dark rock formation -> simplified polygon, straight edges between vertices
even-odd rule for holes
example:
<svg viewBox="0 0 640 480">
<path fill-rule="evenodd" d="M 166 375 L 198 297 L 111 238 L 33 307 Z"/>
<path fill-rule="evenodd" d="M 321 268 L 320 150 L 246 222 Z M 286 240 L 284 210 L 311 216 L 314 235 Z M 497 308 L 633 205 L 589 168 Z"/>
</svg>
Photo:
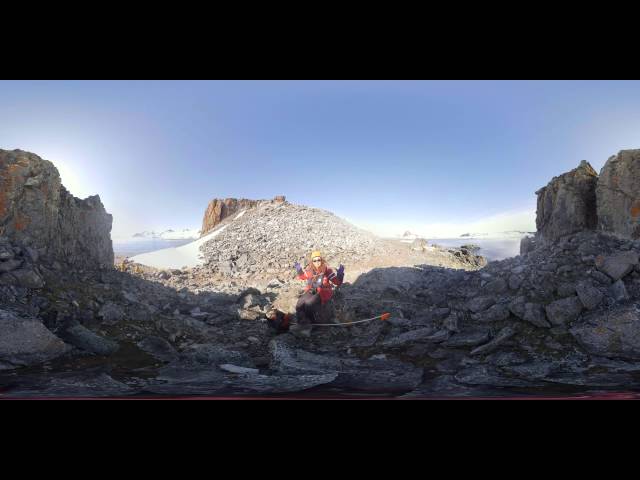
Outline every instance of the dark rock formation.
<svg viewBox="0 0 640 480">
<path fill-rule="evenodd" d="M 59 173 L 53 164 L 33 154 L 19 150 L 8 151 L 0 149 L 0 236 L 6 237 L 15 244 L 31 249 L 30 254 L 50 263 L 54 261 L 80 268 L 97 268 L 113 265 L 113 252 L 110 234 L 112 223 L 112 216 L 107 214 L 98 196 L 91 196 L 84 200 L 76 199 L 61 185 Z"/>
<path fill-rule="evenodd" d="M 596 187 L 597 203 L 598 228 L 603 231 L 610 232 L 627 238 L 640 239 L 640 150 L 622 150 L 616 155 L 610 157 L 601 171 Z"/>
<path fill-rule="evenodd" d="M 597 174 L 588 162 L 582 161 L 577 168 L 552 179 L 547 186 L 537 191 L 537 211 L 536 224 L 538 236 L 545 241 L 553 241 L 563 236 L 585 230 L 595 229 L 597 225 L 596 206 L 596 186 L 598 179 Z"/>
</svg>

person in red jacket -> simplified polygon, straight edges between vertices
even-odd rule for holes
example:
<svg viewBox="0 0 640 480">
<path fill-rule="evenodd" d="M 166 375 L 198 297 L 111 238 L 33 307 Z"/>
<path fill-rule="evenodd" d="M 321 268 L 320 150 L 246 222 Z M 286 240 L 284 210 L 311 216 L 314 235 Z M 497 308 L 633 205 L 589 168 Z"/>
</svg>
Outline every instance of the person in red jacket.
<svg viewBox="0 0 640 480">
<path fill-rule="evenodd" d="M 298 262 L 294 266 L 298 275 L 298 279 L 302 280 L 306 282 L 303 295 L 299 299 L 296 306 L 296 314 L 297 322 L 300 326 L 300 330 L 309 333 L 312 323 L 318 323 L 317 314 L 321 307 L 329 301 L 333 294 L 333 285 L 338 286 L 342 284 L 344 277 L 344 266 L 340 264 L 336 272 L 327 265 L 320 251 L 313 251 L 311 255 L 311 263 L 304 270 Z"/>
</svg>

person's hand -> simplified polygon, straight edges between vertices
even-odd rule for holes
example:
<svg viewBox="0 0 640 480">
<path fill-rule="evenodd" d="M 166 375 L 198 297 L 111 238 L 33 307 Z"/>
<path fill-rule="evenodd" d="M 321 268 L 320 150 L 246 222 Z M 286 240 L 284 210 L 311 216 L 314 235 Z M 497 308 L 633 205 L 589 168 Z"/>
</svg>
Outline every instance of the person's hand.
<svg viewBox="0 0 640 480">
<path fill-rule="evenodd" d="M 337 276 L 342 278 L 344 275 L 344 266 L 341 264 L 340 264 L 337 270 Z"/>
<path fill-rule="evenodd" d="M 303 270 L 300 264 L 301 263 L 296 262 L 294 265 L 294 267 L 298 274 L 302 274 L 303 272 Z"/>
</svg>

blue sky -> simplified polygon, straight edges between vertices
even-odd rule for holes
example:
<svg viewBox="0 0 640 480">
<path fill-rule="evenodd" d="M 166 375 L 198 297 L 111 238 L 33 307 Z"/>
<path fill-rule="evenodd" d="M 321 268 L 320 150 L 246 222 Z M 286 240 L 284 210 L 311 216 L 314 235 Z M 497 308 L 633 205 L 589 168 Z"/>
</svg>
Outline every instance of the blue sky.
<svg viewBox="0 0 640 480">
<path fill-rule="evenodd" d="M 465 229 L 534 228 L 535 191 L 585 158 L 599 171 L 607 159 L 621 149 L 640 148 L 640 82 L 629 81 L 245 81 L 182 82 L 146 81 L 1 81 L 0 86 L 0 148 L 29 150 L 57 164 L 65 184 L 77 197 L 98 193 L 114 219 L 113 237 L 120 238 L 148 229 L 199 227 L 207 202 L 214 197 L 270 198 L 283 193 L 289 201 L 326 209 L 375 231 L 396 234 L 410 228 L 430 237 Z"/>
</svg>

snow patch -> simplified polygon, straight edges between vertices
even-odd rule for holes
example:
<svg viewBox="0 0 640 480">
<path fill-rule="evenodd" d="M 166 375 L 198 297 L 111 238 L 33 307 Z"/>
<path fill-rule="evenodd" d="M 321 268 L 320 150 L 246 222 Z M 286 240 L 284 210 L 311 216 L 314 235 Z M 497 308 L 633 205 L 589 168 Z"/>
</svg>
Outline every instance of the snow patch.
<svg viewBox="0 0 640 480">
<path fill-rule="evenodd" d="M 235 220 L 236 220 L 243 216 L 246 211 L 247 210 L 244 210 L 240 212 L 234 219 Z"/>
<path fill-rule="evenodd" d="M 225 229 L 229 225 L 224 225 L 199 239 L 182 246 L 174 248 L 169 248 L 134 256 L 130 259 L 131 261 L 159 269 L 180 269 L 184 267 L 191 268 L 195 266 L 205 264 L 200 252 L 200 247 L 205 243 L 215 237 Z"/>
</svg>

